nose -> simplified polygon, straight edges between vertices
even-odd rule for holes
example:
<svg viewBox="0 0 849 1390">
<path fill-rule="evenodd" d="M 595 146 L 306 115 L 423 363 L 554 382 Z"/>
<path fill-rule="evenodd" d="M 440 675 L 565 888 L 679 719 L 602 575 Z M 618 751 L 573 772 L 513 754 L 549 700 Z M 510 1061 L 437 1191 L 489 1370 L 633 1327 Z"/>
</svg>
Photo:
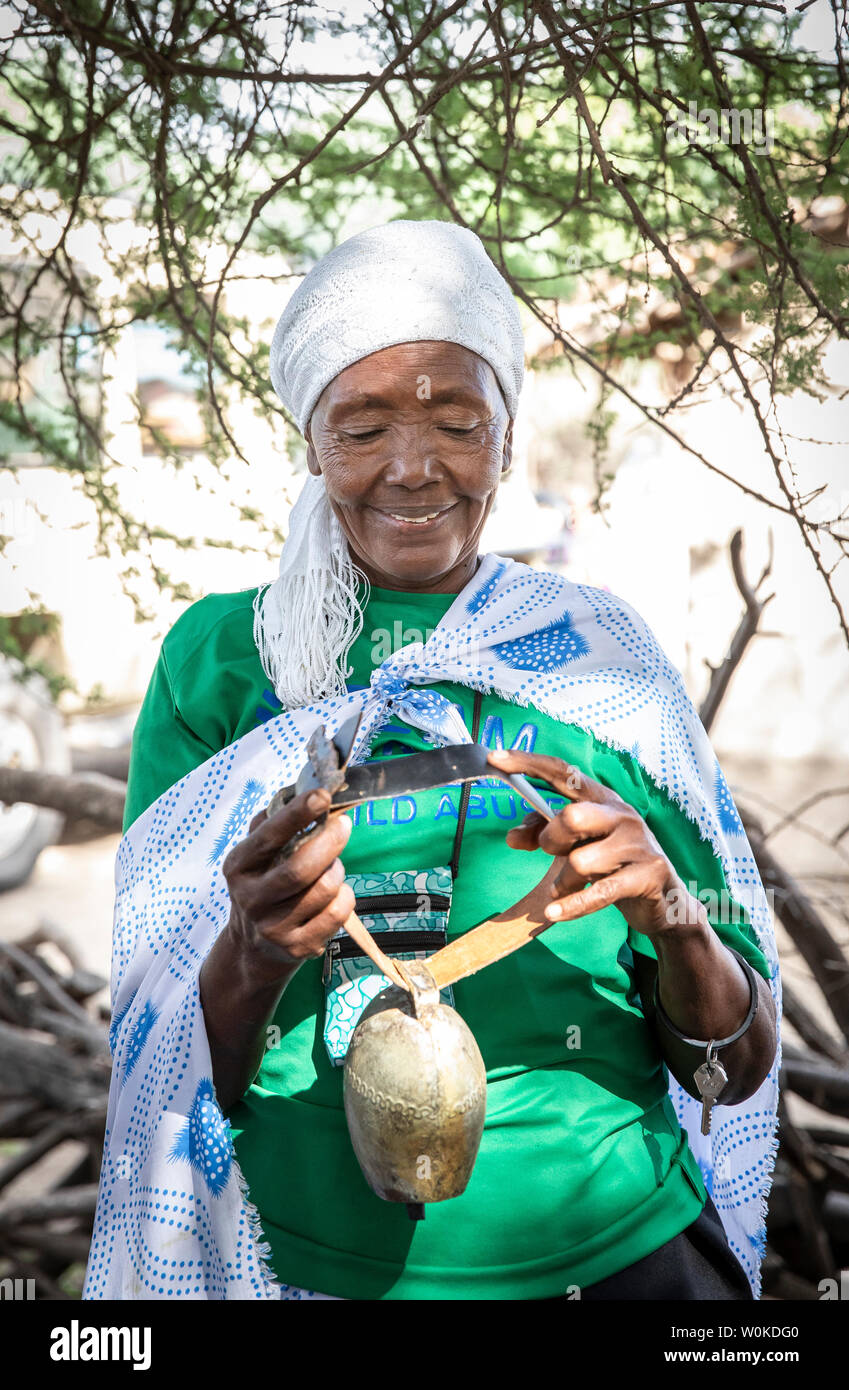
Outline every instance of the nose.
<svg viewBox="0 0 849 1390">
<path fill-rule="evenodd" d="M 438 440 L 434 437 L 434 433 L 426 428 L 411 427 L 390 432 L 389 437 L 391 453 L 383 472 L 383 481 L 388 484 L 413 490 L 425 487 L 443 476 L 443 467 L 438 456 Z"/>
</svg>

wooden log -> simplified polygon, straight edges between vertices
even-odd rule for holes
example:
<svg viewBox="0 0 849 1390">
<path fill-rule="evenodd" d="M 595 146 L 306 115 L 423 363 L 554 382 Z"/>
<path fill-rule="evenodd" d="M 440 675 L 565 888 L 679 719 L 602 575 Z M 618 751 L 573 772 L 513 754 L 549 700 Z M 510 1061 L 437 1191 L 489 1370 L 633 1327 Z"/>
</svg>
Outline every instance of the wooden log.
<svg viewBox="0 0 849 1390">
<path fill-rule="evenodd" d="M 105 1120 L 103 1115 L 96 1137 L 90 1138 L 86 1141 L 86 1150 L 55 1186 L 52 1190 L 57 1191 L 90 1183 L 99 1180 L 101 1166 Z"/>
<path fill-rule="evenodd" d="M 81 965 L 79 952 L 70 935 L 66 930 L 50 919 L 43 918 L 35 929 L 24 938 L 19 938 L 16 943 L 21 949 L 31 952 L 39 945 L 48 943 L 58 948 L 66 958 L 73 970 L 79 969 Z"/>
<path fill-rule="evenodd" d="M 763 1289 L 765 1298 L 783 1301 L 818 1301 L 821 1297 L 818 1287 L 808 1279 L 804 1279 L 792 1270 L 778 1256 L 773 1256 L 772 1260 L 765 1260 L 763 1270 Z"/>
<path fill-rule="evenodd" d="M 779 1130 L 783 1155 L 789 1158 L 793 1166 L 799 1171 L 820 1191 L 828 1184 L 849 1192 L 849 1163 L 815 1142 L 804 1126 L 794 1126 L 789 1117 L 783 1101 L 779 1106 Z"/>
<path fill-rule="evenodd" d="M 792 1225 L 794 1220 L 793 1209 L 790 1198 L 788 1173 L 789 1164 L 780 1153 L 769 1197 L 767 1223 L 768 1233 L 780 1232 Z"/>
<path fill-rule="evenodd" d="M 804 1132 L 796 1128 L 789 1118 L 785 1104 L 781 1099 L 778 1110 L 780 1140 L 783 1154 L 798 1171 L 811 1182 L 820 1183 L 826 1176 L 827 1171 L 813 1143 Z"/>
<path fill-rule="evenodd" d="M 52 921 L 44 918 L 35 930 L 22 938 L 18 938 L 14 944 L 32 957 L 59 982 L 64 991 L 74 1000 L 81 1002 L 108 987 L 108 980 L 103 976 L 85 969 L 81 963 L 79 953 L 67 932 Z M 70 972 L 62 975 L 36 951 L 40 945 L 49 945 L 60 951 L 68 962 Z"/>
<path fill-rule="evenodd" d="M 102 976 L 84 969 L 77 969 L 62 981 L 63 987 L 68 995 L 79 1002 L 86 1000 L 108 988 L 110 982 Z"/>
<path fill-rule="evenodd" d="M 129 744 L 115 748 L 72 749 L 72 774 L 98 774 L 126 785 L 128 779 L 131 749 Z"/>
<path fill-rule="evenodd" d="M 19 1127 L 41 1110 L 41 1101 L 31 1097 L 25 1097 L 20 1099 L 0 1101 L 0 1138 L 18 1138 L 20 1131 Z"/>
<path fill-rule="evenodd" d="M 828 1231 L 823 1222 L 810 1184 L 800 1172 L 791 1169 L 789 1177 L 789 1191 L 798 1227 L 802 1235 L 801 1256 L 802 1267 L 799 1272 L 817 1283 L 821 1278 L 833 1275 L 836 1265 Z"/>
<path fill-rule="evenodd" d="M 122 782 L 95 774 L 68 775 L 8 767 L 1 767 L 0 772 L 0 800 L 7 805 L 23 803 L 56 809 L 70 820 L 88 819 L 107 831 L 121 833 L 127 786 Z"/>
<path fill-rule="evenodd" d="M 754 816 L 740 808 L 740 813 L 764 887 L 774 898 L 774 909 L 809 968 L 823 995 L 824 999 L 844 1038 L 849 1044 L 849 961 L 821 916 L 799 885 L 777 860 L 763 839 L 763 828 Z"/>
<path fill-rule="evenodd" d="M 18 1225 L 8 1235 L 9 1243 L 14 1242 L 14 1247 L 20 1251 L 42 1252 L 67 1265 L 87 1262 L 90 1244 L 90 1231 L 86 1229 L 78 1231 L 58 1231 L 35 1226 Z"/>
<path fill-rule="evenodd" d="M 842 1242 L 849 1242 L 849 1194 L 841 1192 L 830 1191 L 825 1194 L 823 1206 L 823 1215 L 829 1231 L 833 1238 Z"/>
<path fill-rule="evenodd" d="M 19 986 L 19 980 L 10 966 L 0 960 L 0 1020 L 22 1027 L 27 1027 L 29 1001 L 22 995 Z"/>
<path fill-rule="evenodd" d="M 43 1032 L 52 1033 L 59 1040 L 66 1040 L 70 1043 L 79 1045 L 92 1056 L 107 1057 L 109 1053 L 108 1044 L 108 1034 L 106 1029 L 90 1020 L 80 1021 L 39 1005 L 33 1005 L 28 1021 L 31 1026 Z"/>
<path fill-rule="evenodd" d="M 56 978 L 54 973 L 32 955 L 13 943 L 0 942 L 0 956 L 5 958 L 35 983 L 44 995 L 58 1010 L 87 1025 L 91 1025 L 91 1020 L 83 1007 L 70 997 Z"/>
<path fill-rule="evenodd" d="M 90 1217 L 94 1214 L 99 1184 L 91 1183 L 66 1190 L 47 1193 L 33 1198 L 0 1205 L 0 1231 L 6 1233 L 18 1226 L 30 1223 L 39 1224 L 66 1217 Z"/>
<path fill-rule="evenodd" d="M 780 1076 L 780 1087 L 790 1089 L 814 1106 L 832 1113 L 849 1116 L 849 1070 L 838 1068 L 826 1062 L 805 1060 L 785 1055 L 783 1059 Z"/>
<path fill-rule="evenodd" d="M 102 1131 L 105 1121 L 106 1107 L 99 1111 L 87 1111 L 60 1117 L 44 1128 L 26 1145 L 0 1165 L 0 1192 L 4 1189 L 8 1184 L 54 1148 L 67 1139 Z"/>
<path fill-rule="evenodd" d="M 86 1059 L 74 1058 L 58 1044 L 38 1041 L 28 1036 L 25 1031 L 0 1022 L 0 1087 L 5 1097 L 29 1096 L 64 1112 L 101 1105 L 108 1085 L 108 1069 Z"/>
<path fill-rule="evenodd" d="M 815 1051 L 839 1065 L 849 1067 L 849 1051 L 823 1027 L 790 985 L 784 982 L 782 987 L 784 1015 L 807 1045 Z"/>
<path fill-rule="evenodd" d="M 849 1129 L 841 1129 L 834 1127 L 807 1124 L 803 1128 L 813 1143 L 826 1146 L 849 1149 Z"/>
<path fill-rule="evenodd" d="M 777 860 L 765 841 L 763 828 L 757 818 L 740 807 L 739 811 L 765 889 L 773 895 L 774 909 L 809 967 L 845 1040 L 849 1045 L 849 961 L 819 913 L 793 877 Z M 757 592 L 772 569 L 772 544 L 768 561 L 756 583 L 750 584 L 744 571 L 742 559 L 743 535 L 739 530 L 734 533 L 730 545 L 732 572 L 745 608 L 724 660 L 718 668 L 712 668 L 710 685 L 699 711 L 704 728 L 709 731 L 733 674 L 758 628 L 762 611 L 769 598 L 760 599 Z"/>
</svg>

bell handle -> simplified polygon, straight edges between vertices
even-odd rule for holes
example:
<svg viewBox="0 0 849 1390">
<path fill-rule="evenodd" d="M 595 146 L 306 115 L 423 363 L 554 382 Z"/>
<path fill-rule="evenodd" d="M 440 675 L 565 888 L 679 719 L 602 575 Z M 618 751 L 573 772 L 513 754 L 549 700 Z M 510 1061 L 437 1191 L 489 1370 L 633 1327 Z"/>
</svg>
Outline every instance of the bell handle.
<svg viewBox="0 0 849 1390">
<path fill-rule="evenodd" d="M 426 966 L 436 986 L 440 990 L 504 958 L 528 943 L 556 923 L 544 915 L 545 907 L 552 901 L 554 884 L 566 863 L 565 857 L 555 857 L 541 881 L 519 901 L 499 915 L 484 922 L 427 958 Z M 414 996 L 413 986 L 400 967 L 382 952 L 357 914 L 353 912 L 344 924 L 345 929 L 376 966 L 395 984 Z"/>
<path fill-rule="evenodd" d="M 564 857 L 555 857 L 541 882 L 513 906 L 456 939 L 428 958 L 427 967 L 438 988 L 442 989 L 505 957 L 528 943 L 556 922 L 544 916 L 544 909 L 553 899 L 553 885 L 567 861 Z"/>
<path fill-rule="evenodd" d="M 406 991 L 411 992 L 409 983 L 398 967 L 379 947 L 357 914 L 353 911 L 343 925 L 344 929 L 361 949 L 384 974 L 394 983 Z"/>
</svg>

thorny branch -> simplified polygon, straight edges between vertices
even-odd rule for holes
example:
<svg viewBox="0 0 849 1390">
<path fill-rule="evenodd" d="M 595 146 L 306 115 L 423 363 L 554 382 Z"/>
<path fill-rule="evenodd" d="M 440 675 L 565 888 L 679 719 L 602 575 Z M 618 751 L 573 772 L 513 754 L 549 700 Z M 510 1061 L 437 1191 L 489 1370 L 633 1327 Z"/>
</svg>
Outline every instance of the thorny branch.
<svg viewBox="0 0 849 1390">
<path fill-rule="evenodd" d="M 291 427 L 267 380 L 268 335 L 240 313 L 238 287 L 258 274 L 267 278 L 270 323 L 282 304 L 281 279 L 297 274 L 364 217 L 447 217 L 476 231 L 547 339 L 535 356 L 598 379 L 605 402 L 617 400 L 745 495 L 791 517 L 849 639 L 841 571 L 849 546 L 844 508 L 803 484 L 782 419 L 782 400 L 798 388 L 825 399 L 830 389 L 819 364 L 830 341 L 847 335 L 847 93 L 842 28 L 835 10 L 834 52 L 802 48 L 795 18 L 781 5 L 652 0 L 643 3 L 482 0 L 378 5 L 356 24 L 322 5 L 194 3 L 164 8 L 149 0 L 106 0 L 84 7 L 61 0 L 14 1 L 0 49 L 0 212 L 9 230 L 0 260 L 0 429 L 9 467 L 33 453 L 70 475 L 96 508 L 100 549 L 120 549 L 131 570 L 146 558 L 161 588 L 180 595 L 182 584 L 154 562 L 153 537 L 120 500 L 121 447 L 104 425 L 102 356 L 131 325 L 156 324 L 180 353 L 201 402 L 212 463 L 247 457 L 232 409 L 248 400 L 271 425 Z M 700 447 L 691 414 L 713 391 L 737 400 L 759 432 L 764 467 L 739 470 Z M 673 133 L 692 109 L 774 122 L 768 147 L 691 128 L 683 141 Z M 657 399 L 630 368 L 672 344 L 682 363 L 675 389 Z M 56 363 L 62 398 L 39 387 L 38 363 Z M 578 288 L 588 306 L 585 316 L 563 313 Z M 157 439 L 171 464 L 184 465 L 179 449 Z M 598 438 L 609 425 L 591 414 L 586 424 Z M 138 421 L 158 439 L 140 399 Z M 97 271 L 79 248 L 96 246 Z"/>
</svg>

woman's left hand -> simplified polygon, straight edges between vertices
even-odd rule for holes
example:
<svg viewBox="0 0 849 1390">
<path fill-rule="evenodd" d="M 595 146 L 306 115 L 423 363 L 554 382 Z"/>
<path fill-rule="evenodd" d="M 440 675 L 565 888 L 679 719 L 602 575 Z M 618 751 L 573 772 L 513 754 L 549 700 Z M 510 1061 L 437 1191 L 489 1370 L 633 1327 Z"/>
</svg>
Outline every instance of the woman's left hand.
<svg viewBox="0 0 849 1390">
<path fill-rule="evenodd" d="M 703 905 L 690 894 L 639 813 L 615 793 L 560 758 L 499 749 L 488 754 L 488 762 L 501 770 L 542 778 L 571 802 L 549 821 L 534 811 L 506 835 L 510 847 L 526 850 L 541 848 L 553 856 L 563 856 L 567 862 L 553 885 L 554 898 L 545 911 L 550 921 L 572 920 L 615 903 L 631 927 L 652 939 L 681 925 L 704 925 L 708 919 Z"/>
</svg>

